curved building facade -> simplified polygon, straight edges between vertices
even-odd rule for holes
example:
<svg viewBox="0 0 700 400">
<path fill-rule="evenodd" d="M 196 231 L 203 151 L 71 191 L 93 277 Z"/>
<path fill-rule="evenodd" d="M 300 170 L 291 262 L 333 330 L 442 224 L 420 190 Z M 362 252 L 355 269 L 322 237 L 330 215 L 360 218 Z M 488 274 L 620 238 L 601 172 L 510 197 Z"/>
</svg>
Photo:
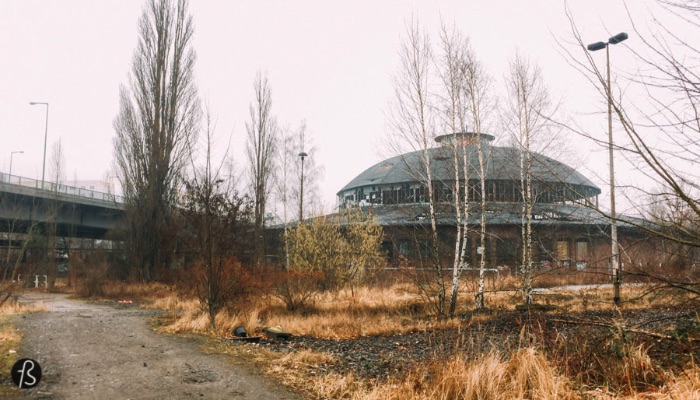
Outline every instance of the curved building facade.
<svg viewBox="0 0 700 400">
<path fill-rule="evenodd" d="M 436 217 L 443 255 L 447 260 L 452 257 L 456 224 L 454 205 L 456 165 L 459 170 L 460 196 L 468 195 L 470 207 L 468 223 L 471 234 L 467 261 L 476 261 L 480 252 L 485 252 L 489 266 L 519 266 L 521 248 L 522 205 L 520 152 L 518 148 L 492 145 L 493 136 L 485 134 L 463 133 L 438 137 L 436 146 L 427 151 L 436 203 Z M 595 210 L 601 190 L 590 180 L 570 166 L 546 156 L 533 153 L 531 173 L 534 203 L 531 217 L 535 258 L 542 265 L 564 265 L 583 269 L 592 262 L 604 266 L 610 254 L 610 242 L 606 233 L 609 228 L 609 219 Z M 385 229 L 385 246 L 390 258 L 396 260 L 400 256 L 412 259 L 425 256 L 426 242 L 430 240 L 427 229 L 430 224 L 427 187 L 425 153 L 421 149 L 386 159 L 364 170 L 337 192 L 339 208 L 359 207 L 371 213 Z M 477 141 L 481 141 L 485 170 L 485 185 L 486 207 L 483 211 L 487 227 L 486 249 L 480 248 L 477 232 L 482 221 L 481 199 L 482 195 Z M 464 179 L 465 164 L 468 178 Z"/>
<path fill-rule="evenodd" d="M 480 172 L 476 141 L 480 140 L 485 161 L 486 195 L 488 202 L 509 203 L 522 203 L 520 153 L 518 148 L 492 146 L 493 135 L 460 134 L 439 136 L 436 140 L 440 145 L 428 150 L 431 168 L 431 176 L 438 203 L 453 202 L 455 169 L 455 153 L 452 148 L 457 138 L 457 155 L 460 174 L 460 192 L 463 197 L 465 192 L 464 165 L 467 159 L 469 177 L 467 184 L 469 201 L 481 202 Z M 342 188 L 337 194 L 341 208 L 356 205 L 365 206 L 375 204 L 379 205 L 421 203 L 427 202 L 426 173 L 423 150 L 419 150 L 386 159 L 368 168 Z M 554 159 L 533 153 L 532 174 L 533 191 L 539 204 L 549 204 L 596 203 L 601 190 L 576 170 Z"/>
</svg>

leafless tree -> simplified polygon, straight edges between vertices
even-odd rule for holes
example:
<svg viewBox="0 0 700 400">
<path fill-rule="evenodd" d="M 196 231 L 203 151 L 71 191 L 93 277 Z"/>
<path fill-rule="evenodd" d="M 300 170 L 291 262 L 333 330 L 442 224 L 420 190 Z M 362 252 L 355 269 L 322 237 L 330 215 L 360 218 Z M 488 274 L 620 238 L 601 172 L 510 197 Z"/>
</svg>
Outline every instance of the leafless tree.
<svg viewBox="0 0 700 400">
<path fill-rule="evenodd" d="M 266 75 L 258 71 L 254 82 L 255 98 L 249 107 L 250 121 L 246 122 L 247 138 L 246 152 L 249 165 L 249 171 L 255 209 L 255 230 L 256 234 L 255 247 L 256 263 L 264 262 L 265 248 L 264 231 L 269 194 L 271 189 L 272 173 L 279 134 L 276 120 L 272 113 L 272 101 L 271 88 Z"/>
<path fill-rule="evenodd" d="M 634 212 L 647 218 L 640 219 L 618 214 L 616 220 L 636 227 L 665 242 L 696 250 L 700 248 L 700 176 L 696 165 L 700 154 L 700 74 L 697 67 L 700 60 L 700 51 L 694 42 L 687 39 L 698 32 L 700 25 L 700 9 L 697 2 L 660 1 L 660 6 L 667 12 L 652 14 L 650 25 L 638 26 L 630 15 L 633 28 L 628 41 L 615 49 L 617 54 L 626 48 L 627 57 L 634 57 L 640 69 L 627 73 L 615 73 L 617 85 L 609 85 L 606 67 L 599 67 L 602 60 L 587 50 L 587 44 L 574 23 L 574 18 L 569 14 L 575 44 L 580 52 L 568 51 L 570 62 L 582 72 L 599 91 L 600 97 L 606 104 L 610 102 L 616 126 L 620 132 L 614 139 L 615 155 L 621 155 L 640 172 L 634 183 L 618 185 L 618 191 L 635 206 Z M 676 280 L 662 273 L 653 276 L 665 283 L 697 292 L 698 280 Z M 608 145 L 607 141 L 578 128 L 578 133 L 604 146 Z M 650 274 L 650 271 L 639 268 L 625 273 Z M 684 261 L 683 266 L 687 267 L 698 261 L 697 257 Z M 604 216 L 611 217 L 607 210 L 599 209 Z M 644 179 L 651 184 L 643 184 Z"/>
<path fill-rule="evenodd" d="M 275 189 L 275 201 L 273 205 L 275 210 L 275 215 L 277 223 L 281 222 L 284 226 L 284 231 L 283 235 L 284 241 L 284 253 L 277 255 L 285 259 L 289 253 L 288 243 L 287 238 L 289 226 L 289 207 L 291 200 L 291 189 L 295 184 L 291 181 L 293 166 L 297 157 L 292 152 L 296 135 L 289 127 L 285 127 L 280 130 L 280 135 L 279 140 L 280 148 L 277 154 L 277 158 L 276 163 L 278 166 L 274 175 Z"/>
<path fill-rule="evenodd" d="M 532 221 L 533 207 L 537 199 L 533 184 L 533 161 L 533 157 L 537 157 L 538 153 L 546 151 L 553 143 L 557 143 L 557 135 L 550 122 L 553 112 L 557 109 L 552 104 L 540 68 L 518 53 L 516 54 L 510 63 L 510 69 L 506 79 L 507 97 L 503 111 L 503 120 L 504 130 L 510 134 L 512 141 L 519 150 L 520 180 L 520 193 L 522 198 L 521 219 L 521 239 L 522 247 L 521 270 L 523 282 L 523 299 L 526 304 L 532 303 L 533 256 Z"/>
<path fill-rule="evenodd" d="M 129 247 L 130 265 L 137 268 L 138 278 L 151 281 L 168 264 L 174 243 L 172 210 L 176 204 L 182 175 L 198 132 L 201 113 L 194 76 L 195 54 L 192 44 L 194 25 L 188 10 L 188 0 L 147 0 L 139 24 L 139 40 L 133 59 L 129 85 L 120 87 L 120 111 L 114 122 L 115 131 L 114 150 L 120 181 L 127 203 L 127 242 Z"/>
<path fill-rule="evenodd" d="M 196 258 L 195 273 L 197 278 L 196 289 L 201 305 L 208 315 L 211 329 L 216 329 L 216 316 L 223 307 L 237 300 L 236 297 L 242 294 L 240 289 L 245 286 L 243 277 L 233 273 L 234 265 L 243 259 L 243 249 L 251 245 L 250 235 L 251 215 L 252 211 L 247 198 L 241 198 L 233 191 L 229 191 L 223 179 L 224 161 L 217 166 L 212 164 L 212 149 L 214 145 L 214 133 L 215 129 L 211 116 L 207 113 L 206 121 L 207 129 L 206 140 L 203 146 L 205 150 L 204 164 L 199 166 L 192 160 L 192 177 L 185 182 L 186 191 L 182 202 L 183 226 L 184 234 L 182 240 Z"/>
<path fill-rule="evenodd" d="M 65 210 L 59 197 L 61 189 L 66 178 L 66 164 L 64 150 L 60 139 L 54 143 L 49 162 L 51 189 L 53 193 L 52 198 L 46 202 L 46 221 L 44 257 L 49 291 L 54 289 L 58 273 L 57 255 L 58 239 L 58 221 Z"/>
<path fill-rule="evenodd" d="M 479 169 L 478 174 L 480 181 L 481 198 L 480 211 L 481 215 L 480 228 L 480 251 L 478 289 L 475 298 L 475 309 L 484 309 L 484 293 L 486 266 L 486 238 L 487 232 L 486 209 L 486 176 L 488 157 L 484 148 L 484 141 L 481 136 L 484 132 L 489 111 L 493 109 L 493 99 L 490 94 L 492 88 L 491 79 L 478 59 L 474 51 L 467 51 L 465 55 L 465 61 L 463 68 L 464 89 L 467 95 L 469 112 L 467 116 L 468 125 L 472 127 L 477 140 L 477 153 Z"/>
<path fill-rule="evenodd" d="M 289 127 L 285 127 L 280 130 L 280 135 L 279 139 L 280 149 L 277 153 L 277 159 L 276 163 L 278 167 L 274 176 L 275 188 L 275 209 L 276 219 L 286 225 L 289 220 L 289 216 L 290 210 L 289 206 L 291 199 L 291 188 L 295 185 L 291 180 L 291 172 L 298 157 L 293 154 L 294 142 L 297 133 L 292 131 Z"/>
<path fill-rule="evenodd" d="M 441 52 L 437 61 L 437 68 L 443 88 L 444 93 L 441 97 L 440 114 L 443 120 L 443 131 L 452 133 L 453 137 L 449 147 L 452 154 L 454 177 L 452 184 L 456 223 L 456 231 L 454 249 L 454 258 L 452 270 L 452 282 L 448 315 L 453 316 L 456 310 L 461 272 L 466 267 L 466 255 L 468 250 L 469 192 L 468 187 L 470 162 L 467 148 L 470 143 L 466 143 L 467 119 L 470 110 L 468 97 L 464 85 L 466 55 L 471 51 L 468 40 L 462 37 L 461 33 L 453 27 L 449 28 L 443 23 L 440 36 Z M 462 190 L 462 179 L 465 184 Z"/>
<path fill-rule="evenodd" d="M 419 171 L 410 171 L 426 188 L 428 196 L 430 227 L 430 257 L 434 275 L 435 308 L 438 315 L 445 315 L 446 290 L 440 257 L 435 208 L 436 204 L 431 167 L 430 146 L 436 134 L 436 107 L 431 90 L 434 78 L 431 68 L 433 64 L 433 53 L 428 35 L 420 29 L 418 23 L 412 23 L 406 27 L 406 35 L 399 50 L 400 66 L 394 77 L 394 99 L 391 105 L 389 118 L 392 134 L 390 146 L 401 155 L 406 145 L 421 153 L 421 165 Z"/>
<path fill-rule="evenodd" d="M 299 127 L 293 137 L 292 147 L 286 150 L 291 152 L 290 159 L 292 160 L 293 179 L 290 192 L 291 196 L 292 204 L 295 208 L 300 210 L 302 219 L 312 215 L 321 215 L 323 206 L 320 202 L 320 193 L 319 182 L 323 175 L 323 166 L 318 164 L 316 155 L 319 149 L 314 145 L 313 139 L 309 134 L 305 120 L 301 121 Z M 303 158 L 303 163 L 300 154 L 307 154 Z"/>
</svg>

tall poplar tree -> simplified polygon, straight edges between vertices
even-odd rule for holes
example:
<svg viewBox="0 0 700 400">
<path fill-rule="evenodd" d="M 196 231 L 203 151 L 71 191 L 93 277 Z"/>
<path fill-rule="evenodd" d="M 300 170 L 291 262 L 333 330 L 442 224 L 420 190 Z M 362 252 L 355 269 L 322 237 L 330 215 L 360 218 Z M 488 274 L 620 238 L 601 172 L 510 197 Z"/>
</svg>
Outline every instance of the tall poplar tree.
<svg viewBox="0 0 700 400">
<path fill-rule="evenodd" d="M 129 84 L 120 87 L 120 111 L 114 122 L 115 131 L 114 148 L 117 169 L 127 203 L 126 242 L 132 274 L 143 280 L 151 280 L 158 277 L 171 260 L 175 244 L 175 236 L 173 212 L 177 202 L 182 173 L 188 160 L 198 132 L 201 116 L 201 109 L 194 78 L 195 52 L 192 46 L 194 27 L 187 0 L 148 0 L 139 22 L 139 40 L 133 56 Z"/>
</svg>

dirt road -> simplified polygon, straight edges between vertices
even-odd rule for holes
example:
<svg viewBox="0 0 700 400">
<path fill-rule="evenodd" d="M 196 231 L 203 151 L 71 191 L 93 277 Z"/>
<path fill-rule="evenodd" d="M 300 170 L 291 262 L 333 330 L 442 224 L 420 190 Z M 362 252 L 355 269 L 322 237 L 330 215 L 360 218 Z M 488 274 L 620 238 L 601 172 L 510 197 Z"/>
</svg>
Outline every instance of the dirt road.
<svg viewBox="0 0 700 400">
<path fill-rule="evenodd" d="M 131 307 L 120 308 L 67 299 L 65 295 L 49 294 L 25 295 L 22 301 L 44 300 L 52 311 L 23 316 L 17 326 L 23 336 L 19 357 L 36 359 L 42 369 L 42 377 L 39 386 L 23 391 L 27 398 L 38 399 L 189 399 L 193 398 L 212 399 L 297 399 L 298 397 L 248 369 L 233 364 L 225 356 L 205 354 L 200 349 L 197 338 L 178 337 L 156 334 L 149 326 L 147 318 L 155 312 Z"/>
</svg>

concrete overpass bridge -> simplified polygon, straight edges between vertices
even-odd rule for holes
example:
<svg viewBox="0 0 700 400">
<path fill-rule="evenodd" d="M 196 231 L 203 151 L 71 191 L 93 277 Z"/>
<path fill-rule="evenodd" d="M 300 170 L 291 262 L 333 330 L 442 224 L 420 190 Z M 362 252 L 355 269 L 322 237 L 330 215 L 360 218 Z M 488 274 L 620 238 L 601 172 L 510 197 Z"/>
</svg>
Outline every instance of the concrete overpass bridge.
<svg viewBox="0 0 700 400">
<path fill-rule="evenodd" d="M 98 239 L 104 238 L 107 232 L 119 224 L 124 214 L 124 201 L 122 197 L 111 194 L 48 182 L 44 182 L 29 178 L 0 173 L 0 232 L 5 233 L 12 232 L 16 234 L 28 233 L 31 224 L 36 224 L 44 230 L 50 222 L 55 222 L 57 227 L 57 236 Z"/>
</svg>

